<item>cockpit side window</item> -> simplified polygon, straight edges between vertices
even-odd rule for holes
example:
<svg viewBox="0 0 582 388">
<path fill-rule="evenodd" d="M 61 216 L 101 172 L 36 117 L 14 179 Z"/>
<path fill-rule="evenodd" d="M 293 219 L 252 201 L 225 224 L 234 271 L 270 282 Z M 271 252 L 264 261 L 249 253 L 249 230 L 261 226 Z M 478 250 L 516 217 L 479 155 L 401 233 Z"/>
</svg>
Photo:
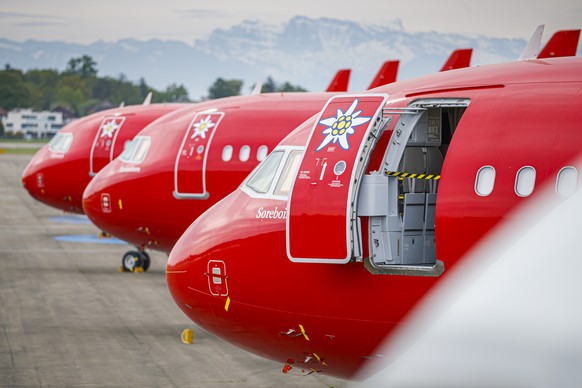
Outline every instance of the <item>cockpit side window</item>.
<svg viewBox="0 0 582 388">
<path fill-rule="evenodd" d="M 120 156 L 120 159 L 125 162 L 137 164 L 143 162 L 143 161 L 147 155 L 151 142 L 151 138 L 148 136 L 137 136 L 130 142 L 129 142 Z"/>
<path fill-rule="evenodd" d="M 263 194 L 268 192 L 274 179 L 280 163 L 284 154 L 284 151 L 273 151 L 262 163 L 249 180 L 246 185 L 254 191 Z"/>
<path fill-rule="evenodd" d="M 53 137 L 49 143 L 49 147 L 50 151 L 57 153 L 66 153 L 69 149 L 72 143 L 73 139 L 73 134 L 68 132 L 63 133 L 58 133 Z"/>
<path fill-rule="evenodd" d="M 301 162 L 301 156 L 303 151 L 299 150 L 295 150 L 290 152 L 282 172 L 278 180 L 274 193 L 275 196 L 288 196 L 292 184 L 295 178 L 298 169 Z"/>
</svg>

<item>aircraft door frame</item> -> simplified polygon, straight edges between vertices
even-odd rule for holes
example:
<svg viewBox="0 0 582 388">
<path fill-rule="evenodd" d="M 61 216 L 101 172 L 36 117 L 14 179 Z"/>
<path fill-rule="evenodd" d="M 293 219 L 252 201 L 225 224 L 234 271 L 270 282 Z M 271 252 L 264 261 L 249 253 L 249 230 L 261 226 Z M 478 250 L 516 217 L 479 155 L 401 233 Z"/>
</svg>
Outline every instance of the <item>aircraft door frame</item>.
<svg viewBox="0 0 582 388">
<path fill-rule="evenodd" d="M 102 121 L 97 131 L 90 151 L 89 166 L 89 175 L 93 176 L 108 163 L 113 160 L 113 155 L 117 138 L 127 117 L 123 116 L 111 115 L 113 116 L 106 116 Z M 95 171 L 95 160 L 94 162 L 95 155 L 98 150 L 104 151 L 105 153 L 109 153 L 109 161 L 97 171 Z"/>
<path fill-rule="evenodd" d="M 321 112 L 313 127 L 288 199 L 288 212 L 286 232 L 286 246 L 288 259 L 294 262 L 315 263 L 346 263 L 359 253 L 359 242 L 357 238 L 359 227 L 355 213 L 360 180 L 368 161 L 373 146 L 390 119 L 384 120 L 382 110 L 388 98 L 387 94 L 364 94 L 360 95 L 344 95 L 332 97 Z"/>
<path fill-rule="evenodd" d="M 206 185 L 206 173 L 208 153 L 211 146 L 212 141 L 220 123 L 224 116 L 224 112 L 218 112 L 213 110 L 196 113 L 186 130 L 179 149 L 177 153 L 174 169 L 174 189 L 173 194 L 176 199 L 206 199 L 209 195 Z M 199 168 L 199 176 L 197 176 L 197 168 Z"/>
</svg>

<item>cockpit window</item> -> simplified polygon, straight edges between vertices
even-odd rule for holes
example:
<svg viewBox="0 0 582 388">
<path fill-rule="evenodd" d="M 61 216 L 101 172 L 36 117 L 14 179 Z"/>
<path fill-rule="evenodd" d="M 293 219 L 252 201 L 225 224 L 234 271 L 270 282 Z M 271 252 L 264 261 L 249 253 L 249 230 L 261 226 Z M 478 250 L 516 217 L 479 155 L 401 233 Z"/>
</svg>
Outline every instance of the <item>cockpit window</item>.
<svg viewBox="0 0 582 388">
<path fill-rule="evenodd" d="M 130 142 L 129 142 L 120 156 L 121 160 L 128 163 L 141 163 L 145 158 L 148 152 L 151 142 L 151 138 L 148 136 L 137 136 Z"/>
<path fill-rule="evenodd" d="M 274 193 L 275 196 L 288 196 L 291 186 L 293 182 L 301 161 L 302 150 L 293 150 L 289 155 L 286 162 L 282 172 L 280 176 L 276 187 Z"/>
<path fill-rule="evenodd" d="M 262 163 L 251 178 L 247 181 L 247 186 L 258 193 L 267 193 L 273 181 L 278 168 L 284 154 L 284 151 L 277 151 L 271 153 Z"/>
<path fill-rule="evenodd" d="M 49 147 L 50 151 L 57 153 L 66 153 L 69 149 L 72 143 L 73 139 L 73 134 L 68 132 L 63 133 L 58 133 L 53 137 L 49 143 Z"/>
</svg>

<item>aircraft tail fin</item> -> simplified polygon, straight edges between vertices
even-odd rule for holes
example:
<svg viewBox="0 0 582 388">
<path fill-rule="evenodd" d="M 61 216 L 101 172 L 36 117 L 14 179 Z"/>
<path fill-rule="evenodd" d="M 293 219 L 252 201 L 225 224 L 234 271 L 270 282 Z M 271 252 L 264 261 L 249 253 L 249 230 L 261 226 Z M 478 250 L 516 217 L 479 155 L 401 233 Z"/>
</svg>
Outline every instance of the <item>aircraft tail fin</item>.
<svg viewBox="0 0 582 388">
<path fill-rule="evenodd" d="M 146 105 L 146 106 L 151 104 L 151 100 L 152 100 L 153 93 L 150 91 L 145 98 L 142 104 L 142 105 Z"/>
<path fill-rule="evenodd" d="M 394 60 L 390 61 L 386 61 L 382 66 L 369 86 L 368 90 L 381 86 L 395 82 L 397 78 L 399 64 L 399 60 Z"/>
<path fill-rule="evenodd" d="M 326 92 L 345 92 L 348 90 L 348 86 L 351 70 L 349 69 L 341 69 L 340 68 L 326 90 Z"/>
<path fill-rule="evenodd" d="M 261 94 L 263 83 L 259 81 L 259 82 L 256 83 L 250 94 L 251 95 L 256 95 Z"/>
<path fill-rule="evenodd" d="M 519 60 L 527 60 L 536 59 L 541 45 L 541 41 L 545 25 L 542 24 L 537 27 L 531 37 L 526 46 L 520 55 Z"/>
<path fill-rule="evenodd" d="M 471 59 L 472 53 L 472 48 L 467 48 L 465 49 L 458 49 L 453 51 L 445 63 L 440 70 L 440 72 L 456 69 L 469 67 Z"/>
<path fill-rule="evenodd" d="M 556 57 L 575 56 L 577 50 L 581 30 L 568 30 L 556 31 L 537 56 L 538 59 Z"/>
</svg>

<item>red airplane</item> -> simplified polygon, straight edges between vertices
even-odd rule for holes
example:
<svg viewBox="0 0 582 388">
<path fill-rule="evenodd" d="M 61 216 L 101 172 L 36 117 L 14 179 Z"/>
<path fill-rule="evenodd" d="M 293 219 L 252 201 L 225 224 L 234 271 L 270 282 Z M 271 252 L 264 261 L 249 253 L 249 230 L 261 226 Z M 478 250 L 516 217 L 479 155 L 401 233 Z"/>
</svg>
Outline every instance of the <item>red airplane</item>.
<svg viewBox="0 0 582 388">
<path fill-rule="evenodd" d="M 146 104 L 111 109 L 95 113 L 70 123 L 61 129 L 48 144 L 42 147 L 33 157 L 22 174 L 22 183 L 32 197 L 41 202 L 66 212 L 82 213 L 82 192 L 92 177 L 123 151 L 126 143 L 148 124 L 160 117 L 184 106 L 184 104 Z"/>
<path fill-rule="evenodd" d="M 123 151 L 126 143 L 151 122 L 168 113 L 186 106 L 193 106 L 193 104 L 149 104 L 150 94 L 143 105 L 121 107 L 95 113 L 73 122 L 61 129 L 50 142 L 39 150 L 29 163 L 22 175 L 23 185 L 34 198 L 48 205 L 67 212 L 83 213 L 81 202 L 83 191 L 93 176 Z M 350 75 L 350 69 L 343 69 L 338 71 L 328 87 L 329 92 L 346 92 Z M 376 77 L 380 77 L 384 74 L 379 72 Z M 209 104 L 202 104 L 201 109 Z"/>
<path fill-rule="evenodd" d="M 144 248 L 149 248 L 169 252 L 174 244 L 194 219 L 237 187 L 248 174 L 281 140 L 302 122 L 320 110 L 331 95 L 322 93 L 289 94 L 268 94 L 249 96 L 235 100 L 220 100 L 182 110 L 152 123 L 137 136 L 134 146 L 95 177 L 85 191 L 83 202 L 84 211 L 95 225 L 112 235 L 135 245 L 138 249 L 126 252 L 122 259 L 122 269 L 129 271 L 139 268 L 148 270 L 150 259 Z M 385 73 L 391 66 L 383 66 L 372 83 L 394 82 L 396 73 Z M 204 138 L 196 135 L 195 126 L 212 123 L 212 128 Z M 149 187 L 154 189 L 136 192 L 133 187 Z M 467 65 L 467 60 L 461 60 L 460 64 Z M 211 107 L 213 112 L 203 112 Z"/>
<path fill-rule="evenodd" d="M 512 211 L 534 198 L 548 185 L 556 198 L 565 200 L 580 187 L 578 172 L 573 163 L 582 150 L 582 58 L 550 58 L 462 69 L 394 83 L 363 94 L 332 97 L 318 115 L 301 125 L 273 150 L 270 155 L 235 191 L 198 218 L 177 242 L 169 257 L 166 271 L 169 290 L 180 309 L 198 325 L 223 339 L 256 354 L 281 362 L 284 373 L 292 369 L 350 379 L 364 366 L 375 361 L 391 362 L 374 351 L 379 343 L 408 322 L 408 314 L 442 279 L 446 279 L 470 250 L 501 222 L 520 216 Z"/>
</svg>

